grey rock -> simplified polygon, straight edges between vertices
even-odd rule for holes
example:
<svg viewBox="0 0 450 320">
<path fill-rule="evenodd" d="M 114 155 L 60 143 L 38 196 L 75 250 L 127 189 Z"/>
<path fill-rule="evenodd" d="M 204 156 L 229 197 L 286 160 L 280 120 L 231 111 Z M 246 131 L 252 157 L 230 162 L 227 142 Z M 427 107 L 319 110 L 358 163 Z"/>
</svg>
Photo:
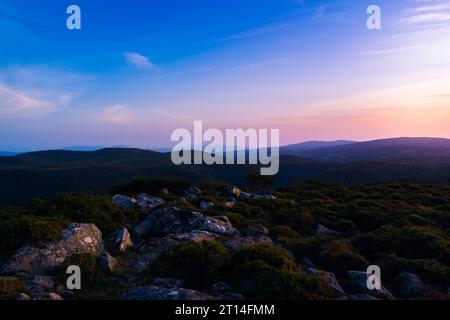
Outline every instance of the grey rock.
<svg viewBox="0 0 450 320">
<path fill-rule="evenodd" d="M 20 293 L 16 296 L 16 300 L 31 300 L 31 297 L 25 293 Z"/>
<path fill-rule="evenodd" d="M 138 224 L 134 230 L 136 236 L 141 237 L 148 234 L 158 236 L 163 236 L 168 234 L 189 232 L 198 228 L 196 228 L 204 217 L 201 213 L 175 207 L 163 207 L 155 210 L 148 215 L 145 220 Z"/>
<path fill-rule="evenodd" d="M 425 286 L 423 282 L 416 274 L 404 271 L 396 278 L 396 282 L 400 284 L 397 291 L 400 296 L 406 298 L 415 298 L 421 296 L 425 293 Z"/>
<path fill-rule="evenodd" d="M 301 261 L 302 268 L 303 266 L 305 269 L 310 268 L 316 269 L 316 267 L 314 263 L 308 258 L 307 257 L 303 257 Z"/>
<path fill-rule="evenodd" d="M 87 253 L 92 253 L 99 256 L 103 251 L 102 232 L 93 224 L 77 224 L 75 223 L 68 226 L 64 231 L 62 236 L 59 240 L 47 243 L 44 247 L 40 248 L 36 247 L 24 247 L 18 250 L 14 256 L 9 259 L 3 267 L 2 272 L 9 273 L 26 272 L 32 274 L 42 274 L 52 270 L 62 265 L 66 258 L 74 254 Z"/>
<path fill-rule="evenodd" d="M 265 226 L 261 225 L 257 224 L 259 225 L 253 225 L 249 227 L 246 233 L 246 236 L 255 237 L 263 236 L 267 236 L 269 233 L 269 231 Z"/>
<path fill-rule="evenodd" d="M 224 203 L 225 206 L 230 208 L 234 207 L 234 206 L 236 202 L 234 201 L 228 201 Z"/>
<path fill-rule="evenodd" d="M 203 209 L 207 209 L 214 206 L 214 203 L 213 202 L 201 201 L 199 205 L 199 208 Z"/>
<path fill-rule="evenodd" d="M 146 194 L 142 193 L 144 194 L 139 194 L 136 198 L 136 205 L 139 210 L 143 212 L 148 212 L 152 209 L 160 205 L 161 204 L 165 203 L 165 202 L 162 198 L 156 197 Z"/>
<path fill-rule="evenodd" d="M 218 236 L 218 235 L 207 231 L 195 230 L 192 231 L 188 233 L 174 234 L 170 234 L 164 238 L 176 240 L 181 242 L 185 242 L 189 241 L 198 242 L 215 240 Z"/>
<path fill-rule="evenodd" d="M 370 290 L 367 285 L 368 274 L 364 271 L 348 271 L 348 283 L 351 290 L 357 293 L 365 294 L 373 296 L 377 298 L 391 300 L 395 298 L 386 288 L 382 286 L 379 290 L 377 289 Z"/>
<path fill-rule="evenodd" d="M 133 207 L 136 203 L 136 199 L 128 197 L 124 195 L 116 194 L 118 195 L 113 196 L 112 201 L 113 203 L 122 209 L 127 210 Z"/>
<path fill-rule="evenodd" d="M 254 196 L 253 194 L 253 199 L 255 200 L 260 199 L 271 200 L 275 200 L 278 199 L 274 196 L 270 194 L 265 195 L 255 194 Z"/>
<path fill-rule="evenodd" d="M 330 272 L 327 272 L 320 270 L 312 268 L 308 268 L 307 270 L 306 268 L 306 273 L 312 275 L 322 277 L 326 282 L 330 288 L 334 291 L 336 295 L 341 296 L 339 295 L 345 296 L 346 294 L 345 292 L 338 282 L 334 274 Z"/>
<path fill-rule="evenodd" d="M 223 241 L 223 245 L 228 248 L 232 252 L 237 250 L 240 247 L 246 245 L 273 245 L 273 242 L 271 238 L 267 236 L 261 236 L 257 237 L 236 237 L 232 239 Z"/>
<path fill-rule="evenodd" d="M 163 288 L 151 285 L 149 286 L 142 286 L 134 288 L 128 291 L 121 295 L 121 300 L 212 300 L 213 297 L 204 293 L 194 290 L 187 289 L 181 288 Z"/>
<path fill-rule="evenodd" d="M 244 200 L 251 200 L 253 197 L 254 196 L 250 193 L 245 192 L 241 192 L 239 196 L 239 199 Z"/>
<path fill-rule="evenodd" d="M 166 188 L 162 188 L 161 190 L 161 194 L 168 195 L 169 195 L 169 190 Z"/>
<path fill-rule="evenodd" d="M 211 232 L 216 234 L 223 235 L 237 236 L 240 234 L 238 230 L 232 226 L 227 216 L 218 216 L 216 217 L 204 217 L 201 221 L 198 229 Z"/>
<path fill-rule="evenodd" d="M 316 234 L 322 236 L 342 236 L 342 233 L 328 228 L 320 224 L 317 227 L 317 229 Z"/>
<path fill-rule="evenodd" d="M 203 193 L 202 192 L 202 191 L 197 187 L 193 186 L 191 187 L 185 191 L 185 194 L 188 195 L 193 195 L 197 196 Z"/>
<path fill-rule="evenodd" d="M 135 272 L 139 273 L 144 271 L 153 264 L 160 255 L 169 248 L 179 242 L 175 240 L 166 238 L 163 239 L 159 238 L 149 238 L 151 239 L 146 239 L 145 244 L 140 245 L 139 249 L 140 253 L 135 257 L 131 263 L 131 269 Z"/>
</svg>

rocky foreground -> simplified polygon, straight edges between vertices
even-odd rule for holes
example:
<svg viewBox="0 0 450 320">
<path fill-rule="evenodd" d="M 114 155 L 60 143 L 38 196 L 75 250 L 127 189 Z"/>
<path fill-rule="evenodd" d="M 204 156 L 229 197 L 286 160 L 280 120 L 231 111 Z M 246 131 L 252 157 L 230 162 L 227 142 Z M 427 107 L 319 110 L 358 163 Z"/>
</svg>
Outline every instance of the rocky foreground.
<svg viewBox="0 0 450 320">
<path fill-rule="evenodd" d="M 182 197 L 178 197 L 169 201 L 146 194 L 140 194 L 135 197 L 116 195 L 112 198 L 112 202 L 123 210 L 137 210 L 141 217 L 137 223 L 130 223 L 111 234 L 103 234 L 96 225 L 87 223 L 73 223 L 68 225 L 59 239 L 37 246 L 24 246 L 5 262 L 1 269 L 0 287 L 14 288 L 18 300 L 41 299 L 50 300 L 76 299 L 173 300 L 195 300 L 214 299 L 237 300 L 249 298 L 244 292 L 251 283 L 243 283 L 241 292 L 224 280 L 203 286 L 201 290 L 181 278 L 165 277 L 157 277 L 149 275 L 149 271 L 162 255 L 179 244 L 188 243 L 217 242 L 227 250 L 227 255 L 232 255 L 246 247 L 273 248 L 281 251 L 290 271 L 300 272 L 305 275 L 305 279 L 322 279 L 320 283 L 328 294 L 311 298 L 366 300 L 406 298 L 419 298 L 424 296 L 427 286 L 417 274 L 405 271 L 400 271 L 396 277 L 395 294 L 383 286 L 380 290 L 368 290 L 367 285 L 367 275 L 364 268 L 357 270 L 345 270 L 339 274 L 339 279 L 344 279 L 344 284 L 339 283 L 337 276 L 329 270 L 320 270 L 310 256 L 297 257 L 278 241 L 273 241 L 267 228 L 256 220 L 242 232 L 237 229 L 226 215 L 217 216 L 208 214 L 208 209 L 219 205 L 230 209 L 240 202 L 262 199 L 266 201 L 275 201 L 276 197 L 269 194 L 253 194 L 242 191 L 235 187 L 229 187 L 225 194 L 221 194 L 223 200 L 220 204 L 205 200 L 199 200 L 202 193 L 200 189 L 191 186 Z M 68 290 L 65 284 L 64 268 L 73 256 L 88 254 L 96 257 L 101 274 L 95 273 L 89 277 L 83 277 L 83 288 L 101 277 L 101 288 L 94 290 L 91 295 L 82 295 L 83 290 Z M 314 227 L 317 237 L 345 240 L 345 234 L 317 223 Z M 124 284 L 113 290 L 108 290 L 118 282 Z M 194 203 L 198 211 L 191 209 Z M 164 189 L 163 193 L 168 194 L 169 190 Z"/>
</svg>

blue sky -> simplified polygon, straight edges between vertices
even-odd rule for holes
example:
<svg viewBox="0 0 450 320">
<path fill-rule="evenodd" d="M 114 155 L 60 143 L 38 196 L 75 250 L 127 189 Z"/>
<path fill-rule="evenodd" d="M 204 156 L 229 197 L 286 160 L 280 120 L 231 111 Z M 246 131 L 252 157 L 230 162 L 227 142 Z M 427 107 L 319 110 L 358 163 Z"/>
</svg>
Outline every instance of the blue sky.
<svg viewBox="0 0 450 320">
<path fill-rule="evenodd" d="M 1 0 L 0 6 L 0 150 L 33 150 L 78 145 L 124 145 L 142 147 L 169 147 L 171 130 L 182 127 L 191 128 L 194 120 L 203 120 L 206 127 L 231 128 L 280 128 L 282 144 L 311 139 L 351 139 L 362 140 L 398 136 L 450 136 L 450 0 L 379 0 L 375 1 L 355 0 L 252 0 L 204 1 L 136 0 L 130 1 L 78 0 L 64 1 Z M 369 4 L 378 4 L 382 10 L 382 31 L 369 31 L 366 27 L 366 9 Z M 82 13 L 82 30 L 69 31 L 66 27 L 66 8 L 73 3 L 79 5 Z"/>
</svg>

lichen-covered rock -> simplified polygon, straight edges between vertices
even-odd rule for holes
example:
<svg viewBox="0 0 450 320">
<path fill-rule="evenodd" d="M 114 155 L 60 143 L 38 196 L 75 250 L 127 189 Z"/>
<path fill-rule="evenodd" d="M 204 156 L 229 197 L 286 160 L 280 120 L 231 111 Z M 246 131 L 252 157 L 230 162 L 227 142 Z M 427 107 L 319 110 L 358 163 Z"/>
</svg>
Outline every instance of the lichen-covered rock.
<svg viewBox="0 0 450 320">
<path fill-rule="evenodd" d="M 121 297 L 122 300 L 212 300 L 213 297 L 204 293 L 194 290 L 187 289 L 183 288 L 165 288 L 159 287 L 152 285 L 147 286 L 142 286 L 134 288 L 122 294 Z"/>
<path fill-rule="evenodd" d="M 136 199 L 128 197 L 124 195 L 116 194 L 118 195 L 113 196 L 112 201 L 113 203 L 122 209 L 127 210 L 133 207 L 136 203 Z"/>
<path fill-rule="evenodd" d="M 2 268 L 2 272 L 7 273 L 27 272 L 33 274 L 42 274 L 52 270 L 62 265 L 66 258 L 74 254 L 87 253 L 91 253 L 99 256 L 103 251 L 102 232 L 93 224 L 77 224 L 75 223 L 68 226 L 64 231 L 62 236 L 59 240 L 47 243 L 44 247 L 24 247 L 18 250 L 14 256 L 10 258 Z"/>
<path fill-rule="evenodd" d="M 136 198 L 136 205 L 139 210 L 143 212 L 147 212 L 159 205 L 164 203 L 165 202 L 162 198 L 156 197 L 146 194 L 139 194 Z"/>
<path fill-rule="evenodd" d="M 195 230 L 188 233 L 175 234 L 171 234 L 164 238 L 166 238 L 171 239 L 182 242 L 191 241 L 195 242 L 208 241 L 215 240 L 218 236 L 218 235 L 207 231 Z"/>
<path fill-rule="evenodd" d="M 218 216 L 216 217 L 204 217 L 201 221 L 200 225 L 197 229 L 207 231 L 217 234 L 221 235 L 238 236 L 240 233 L 230 222 L 227 216 Z"/>
<path fill-rule="evenodd" d="M 196 228 L 204 217 L 201 213 L 175 207 L 165 207 L 154 210 L 145 219 L 135 227 L 134 231 L 136 236 L 139 237 L 146 235 L 162 236 L 175 233 L 180 233 L 189 232 L 198 228 Z"/>
</svg>

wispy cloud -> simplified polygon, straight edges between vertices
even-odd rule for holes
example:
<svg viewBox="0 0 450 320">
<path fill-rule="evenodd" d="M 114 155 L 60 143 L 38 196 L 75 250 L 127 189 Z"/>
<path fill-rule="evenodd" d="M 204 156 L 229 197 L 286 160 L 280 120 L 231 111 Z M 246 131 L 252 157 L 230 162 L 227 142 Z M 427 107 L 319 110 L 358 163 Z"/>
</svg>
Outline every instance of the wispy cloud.
<svg viewBox="0 0 450 320">
<path fill-rule="evenodd" d="M 139 68 L 139 69 L 150 70 L 155 68 L 154 64 L 145 56 L 135 52 L 125 52 L 125 58 L 127 62 L 128 63 L 133 66 Z"/>
<path fill-rule="evenodd" d="M 16 89 L 4 83 L 0 83 L 0 118 L 15 117 L 23 118 L 24 117 L 40 116 L 48 114 L 55 111 L 57 107 L 56 101 L 52 101 L 47 97 L 42 97 L 43 93 L 36 92 L 32 93 Z"/>
<path fill-rule="evenodd" d="M 405 16 L 400 21 L 401 24 L 408 25 L 420 24 L 435 23 L 446 22 L 450 21 L 450 2 L 442 2 L 430 4 L 430 2 L 424 2 L 425 4 L 422 3 L 418 6 L 405 10 Z"/>
<path fill-rule="evenodd" d="M 116 104 L 105 107 L 99 114 L 94 117 L 98 120 L 103 122 L 107 122 L 113 124 L 118 124 L 120 125 L 129 124 L 135 121 L 136 119 L 135 115 L 132 112 L 128 106 L 120 104 Z"/>
</svg>

